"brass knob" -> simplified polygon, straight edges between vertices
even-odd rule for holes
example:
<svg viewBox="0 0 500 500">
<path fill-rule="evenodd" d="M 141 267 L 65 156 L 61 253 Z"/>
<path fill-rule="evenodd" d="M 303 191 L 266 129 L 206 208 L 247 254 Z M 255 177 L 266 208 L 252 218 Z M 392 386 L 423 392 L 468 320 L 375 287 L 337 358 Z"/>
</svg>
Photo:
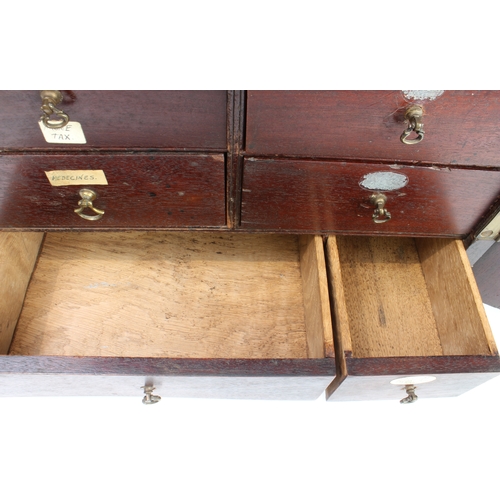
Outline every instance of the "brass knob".
<svg viewBox="0 0 500 500">
<path fill-rule="evenodd" d="M 160 401 L 161 397 L 157 395 L 153 395 L 152 393 L 155 389 L 156 388 L 151 385 L 140 387 L 144 389 L 144 391 L 145 395 L 142 400 L 143 404 L 148 404 L 146 405 L 154 404 Z"/>
<path fill-rule="evenodd" d="M 69 116 L 61 110 L 56 107 L 56 105 L 62 102 L 63 98 L 62 93 L 58 90 L 43 90 L 39 93 L 42 99 L 42 104 L 41 109 L 44 113 L 40 118 L 45 126 L 52 129 L 63 128 L 69 121 Z M 55 119 L 50 117 L 55 114 Z"/>
<path fill-rule="evenodd" d="M 424 137 L 423 123 L 421 121 L 423 114 L 423 108 L 420 106 L 414 105 L 409 107 L 406 111 L 405 116 L 405 121 L 409 123 L 408 127 L 403 133 L 400 138 L 401 142 L 405 144 L 414 144 L 418 143 L 422 141 Z M 413 139 L 408 139 L 408 136 L 413 132 L 417 133 L 417 137 Z"/>
<path fill-rule="evenodd" d="M 73 211 L 81 217 L 87 220 L 97 220 L 101 219 L 105 212 L 93 206 L 93 202 L 97 196 L 96 192 L 88 188 L 84 188 L 79 191 L 79 193 L 82 199 L 78 202 L 79 207 Z M 98 215 L 87 215 L 82 212 L 87 208 L 88 208 L 95 212 Z"/>
<path fill-rule="evenodd" d="M 407 395 L 408 396 L 399 401 L 402 404 L 407 404 L 416 402 L 418 400 L 418 396 L 415 393 L 416 388 L 417 387 L 412 384 L 408 384 L 410 385 L 405 385 Z"/>
<path fill-rule="evenodd" d="M 370 196 L 370 202 L 377 207 L 374 212 L 372 218 L 375 223 L 384 223 L 391 219 L 391 215 L 385 207 L 385 205 L 387 198 L 384 194 L 378 193 Z"/>
</svg>

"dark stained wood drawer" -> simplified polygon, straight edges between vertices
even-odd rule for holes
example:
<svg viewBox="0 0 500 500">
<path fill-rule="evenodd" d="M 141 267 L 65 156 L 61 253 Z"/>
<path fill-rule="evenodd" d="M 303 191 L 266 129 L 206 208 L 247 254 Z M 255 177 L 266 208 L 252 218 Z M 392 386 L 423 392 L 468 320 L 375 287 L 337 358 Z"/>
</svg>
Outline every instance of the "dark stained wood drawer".
<svg viewBox="0 0 500 500">
<path fill-rule="evenodd" d="M 246 147 L 247 153 L 254 155 L 295 155 L 299 156 L 368 159 L 476 166 L 500 166 L 500 131 L 498 120 L 500 109 L 500 91 L 445 91 L 436 97 L 436 91 L 248 91 Z M 414 104 L 423 106 L 424 139 L 417 144 L 407 145 L 401 143 L 400 136 L 406 128 L 405 110 Z"/>
<path fill-rule="evenodd" d="M 173 154 L 163 154 L 63 155 L 29 155 L 11 154 L 0 157 L 0 229 L 75 229 L 82 230 L 225 226 L 225 172 L 223 155 Z M 83 187 L 94 191 L 98 197 L 91 203 L 97 209 L 105 212 L 99 220 L 86 220 L 74 212 L 79 209 L 80 191 Z M 86 207 L 81 214 L 96 218 L 98 213 Z M 106 184 L 97 184 L 98 180 L 104 173 Z M 51 185 L 60 182 L 67 185 Z"/>
<path fill-rule="evenodd" d="M 296 160 L 270 160 L 247 158 L 244 163 L 241 224 L 242 229 L 304 232 L 311 231 L 324 232 L 333 231 L 355 234 L 403 234 L 465 237 L 495 202 L 500 194 L 500 171 L 398 166 L 390 165 L 370 165 L 358 163 Z M 385 206 L 392 218 L 384 223 L 376 223 L 373 219 L 375 206 L 370 202 L 370 196 L 381 192 L 387 198 Z"/>
<path fill-rule="evenodd" d="M 327 264 L 331 296 L 335 316 L 336 356 L 338 375 L 327 392 L 332 401 L 346 401 L 376 399 L 392 399 L 396 401 L 407 397 L 405 389 L 410 388 L 420 398 L 433 397 L 456 396 L 498 375 L 500 368 L 500 358 L 462 241 L 430 238 L 386 238 L 347 236 L 329 236 L 326 244 Z"/>
<path fill-rule="evenodd" d="M 49 149 L 76 150 L 100 148 L 160 148 L 178 150 L 226 150 L 226 91 L 78 91 L 62 91 L 63 100 L 57 107 L 68 114 L 71 121 L 80 123 L 86 140 L 86 144 L 71 144 L 64 141 L 65 130 L 54 128 L 54 133 L 61 132 L 62 143 L 49 143 L 44 139 L 38 123 L 42 113 L 40 109 L 42 102 L 39 91 L 0 91 L 0 149 Z"/>
<path fill-rule="evenodd" d="M 0 395 L 135 395 L 142 399 L 142 386 L 151 382 L 162 397 L 214 397 L 262 399 L 314 399 L 319 397 L 335 376 L 332 328 L 323 244 L 321 236 L 257 235 L 199 232 L 132 232 L 114 233 L 51 232 L 44 237 L 41 232 L 0 232 Z"/>
</svg>

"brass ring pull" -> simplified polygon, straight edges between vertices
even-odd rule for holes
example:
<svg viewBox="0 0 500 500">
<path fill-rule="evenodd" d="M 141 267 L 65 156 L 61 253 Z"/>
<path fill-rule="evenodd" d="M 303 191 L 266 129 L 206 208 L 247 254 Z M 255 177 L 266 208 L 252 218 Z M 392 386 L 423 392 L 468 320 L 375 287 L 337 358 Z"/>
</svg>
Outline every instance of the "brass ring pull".
<svg viewBox="0 0 500 500">
<path fill-rule="evenodd" d="M 101 219 L 105 212 L 102 210 L 98 209 L 93 206 L 93 201 L 96 199 L 97 195 L 93 190 L 86 188 L 79 190 L 79 193 L 82 199 L 78 201 L 79 208 L 74 210 L 79 216 L 87 220 L 92 220 L 92 221 Z M 87 215 L 82 212 L 87 208 L 92 210 L 98 215 Z"/>
<path fill-rule="evenodd" d="M 143 404 L 148 404 L 146 405 L 154 404 L 160 401 L 161 397 L 157 395 L 153 395 L 152 393 L 155 389 L 156 388 L 150 385 L 149 385 L 147 386 L 143 386 L 144 391 L 145 395 L 143 399 L 142 400 Z"/>
<path fill-rule="evenodd" d="M 418 400 L 418 396 L 415 394 L 416 386 L 412 385 L 405 385 L 407 395 L 408 396 L 399 401 L 402 404 L 407 404 L 416 402 Z"/>
<path fill-rule="evenodd" d="M 377 194 L 373 194 L 370 198 L 370 202 L 377 207 L 374 212 L 372 218 L 375 223 L 384 223 L 391 219 L 391 215 L 385 207 L 385 205 L 387 198 L 384 194 L 379 193 Z"/>
<path fill-rule="evenodd" d="M 41 109 L 43 112 L 41 119 L 45 126 L 52 129 L 63 128 L 69 121 L 69 116 L 55 106 L 64 100 L 62 94 L 59 90 L 43 90 L 39 93 L 42 99 L 42 104 Z M 52 115 L 56 115 L 56 118 L 51 118 Z"/>
<path fill-rule="evenodd" d="M 405 144 L 414 144 L 418 143 L 422 141 L 424 137 L 423 123 L 421 121 L 423 114 L 423 110 L 421 106 L 414 105 L 407 109 L 405 115 L 405 119 L 409 124 L 408 128 L 404 131 L 400 138 L 401 142 Z M 413 132 L 417 133 L 417 137 L 413 139 L 408 139 L 409 135 Z"/>
</svg>

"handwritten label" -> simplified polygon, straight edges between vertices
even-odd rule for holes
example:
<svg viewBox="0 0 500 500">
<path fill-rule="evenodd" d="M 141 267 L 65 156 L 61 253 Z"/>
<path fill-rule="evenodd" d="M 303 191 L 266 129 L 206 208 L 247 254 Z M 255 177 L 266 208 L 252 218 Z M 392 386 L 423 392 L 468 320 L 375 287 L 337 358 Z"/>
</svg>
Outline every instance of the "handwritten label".
<svg viewBox="0 0 500 500">
<path fill-rule="evenodd" d="M 103 170 L 59 170 L 55 171 L 44 171 L 49 181 L 52 186 L 83 185 L 107 185 L 108 183 Z"/>
<path fill-rule="evenodd" d="M 45 139 L 47 143 L 68 144 L 84 144 L 87 142 L 80 123 L 78 122 L 69 121 L 64 127 L 58 128 L 49 128 L 44 125 L 42 121 L 38 121 L 39 125 Z"/>
</svg>

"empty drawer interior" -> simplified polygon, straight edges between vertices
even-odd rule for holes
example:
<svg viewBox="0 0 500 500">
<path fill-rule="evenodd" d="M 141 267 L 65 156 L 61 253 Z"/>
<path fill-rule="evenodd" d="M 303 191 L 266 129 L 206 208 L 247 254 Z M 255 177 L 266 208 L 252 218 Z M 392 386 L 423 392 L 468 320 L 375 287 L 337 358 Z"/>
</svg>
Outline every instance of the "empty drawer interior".
<svg viewBox="0 0 500 500">
<path fill-rule="evenodd" d="M 378 238 L 340 236 L 329 237 L 326 247 L 332 295 L 335 306 L 336 332 L 340 348 L 346 355 L 360 358 L 383 357 L 465 355 L 497 355 L 497 350 L 463 244 L 458 240 L 423 238 Z"/>
<path fill-rule="evenodd" d="M 108 356 L 194 358 L 310 358 L 333 357 L 333 339 L 322 237 L 315 236 L 290 236 L 179 232 L 78 233 L 21 233 L 0 233 L 3 259 L 2 265 L 2 330 L 0 334 L 0 353 L 14 355 Z"/>
</svg>

